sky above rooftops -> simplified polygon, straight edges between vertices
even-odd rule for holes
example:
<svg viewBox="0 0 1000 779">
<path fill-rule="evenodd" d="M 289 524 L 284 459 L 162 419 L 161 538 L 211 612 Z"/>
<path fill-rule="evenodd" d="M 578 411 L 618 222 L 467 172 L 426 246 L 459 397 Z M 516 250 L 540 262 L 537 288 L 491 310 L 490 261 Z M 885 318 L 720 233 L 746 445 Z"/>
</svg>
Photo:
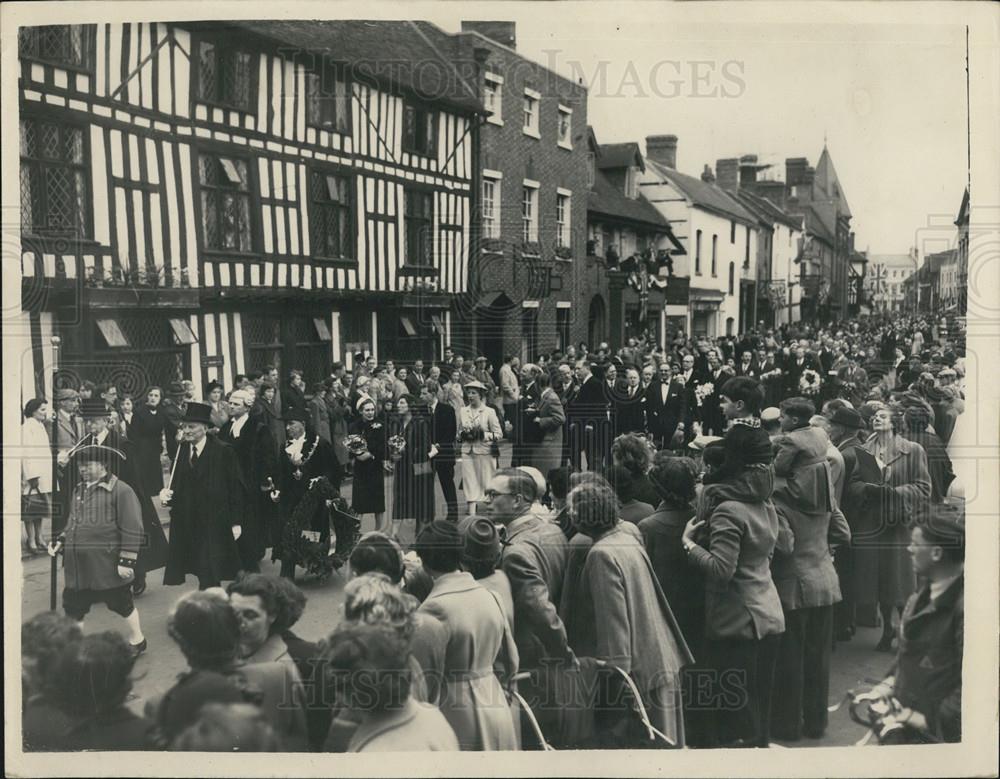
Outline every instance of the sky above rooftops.
<svg viewBox="0 0 1000 779">
<path fill-rule="evenodd" d="M 637 140 L 644 151 L 646 135 L 670 133 L 678 135 L 677 167 L 693 177 L 718 159 L 756 153 L 761 162 L 775 164 L 761 178 L 784 178 L 784 158 L 805 156 L 814 167 L 826 142 L 852 213 L 857 249 L 881 253 L 905 253 L 915 245 L 922 255 L 948 248 L 966 180 L 965 31 L 960 25 L 947 25 L 911 6 L 884 4 L 857 24 L 857 6 L 839 7 L 840 13 L 820 13 L 817 4 L 775 4 L 768 7 L 767 22 L 759 6 L 750 4 L 572 3 L 511 3 L 483 4 L 481 12 L 474 4 L 413 5 L 414 13 L 454 33 L 462 19 L 499 19 L 515 21 L 518 52 L 589 85 L 588 121 L 602 144 Z M 841 22 L 813 24 L 815 18 Z M 899 23 L 886 23 L 895 11 Z"/>
</svg>

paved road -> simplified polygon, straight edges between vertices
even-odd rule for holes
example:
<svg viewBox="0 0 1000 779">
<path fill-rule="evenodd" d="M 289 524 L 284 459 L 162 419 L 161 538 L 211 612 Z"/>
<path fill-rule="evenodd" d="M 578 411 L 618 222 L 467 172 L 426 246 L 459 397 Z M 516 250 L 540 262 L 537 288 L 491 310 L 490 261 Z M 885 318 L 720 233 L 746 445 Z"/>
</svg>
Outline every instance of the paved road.
<svg viewBox="0 0 1000 779">
<path fill-rule="evenodd" d="M 185 586 L 166 587 L 162 585 L 162 571 L 150 574 L 148 590 L 136 602 L 141 616 L 143 629 L 149 643 L 149 650 L 138 660 L 135 671 L 134 697 L 129 704 L 138 712 L 148 697 L 166 691 L 185 666 L 182 654 L 166 632 L 166 616 L 171 606 L 181 594 L 196 589 L 198 582 L 191 576 Z M 832 658 L 830 693 L 831 703 L 835 703 L 844 692 L 866 678 L 881 678 L 891 661 L 891 656 L 874 652 L 879 630 L 863 628 L 852 642 L 838 644 Z M 320 640 L 339 622 L 343 599 L 344 577 L 335 574 L 327 583 L 315 584 L 303 579 L 299 582 L 308 598 L 307 607 L 295 630 L 303 639 Z M 30 615 L 49 607 L 49 558 L 36 557 L 24 560 L 23 614 Z M 833 746 L 851 745 L 864 733 L 850 721 L 845 709 L 830 715 L 830 725 L 826 736 L 819 740 L 804 740 L 788 747 Z M 99 605 L 87 616 L 85 632 L 123 629 L 121 620 Z M 262 564 L 263 572 L 278 575 L 278 566 L 267 561 Z M 411 540 L 413 529 L 411 524 L 402 528 L 403 541 Z M 363 524 L 362 531 L 373 530 L 373 519 L 368 515 Z M 439 497 L 439 516 L 444 514 L 443 501 Z M 350 486 L 345 489 L 345 497 L 350 497 Z M 460 510 L 465 506 L 460 492 Z"/>
</svg>

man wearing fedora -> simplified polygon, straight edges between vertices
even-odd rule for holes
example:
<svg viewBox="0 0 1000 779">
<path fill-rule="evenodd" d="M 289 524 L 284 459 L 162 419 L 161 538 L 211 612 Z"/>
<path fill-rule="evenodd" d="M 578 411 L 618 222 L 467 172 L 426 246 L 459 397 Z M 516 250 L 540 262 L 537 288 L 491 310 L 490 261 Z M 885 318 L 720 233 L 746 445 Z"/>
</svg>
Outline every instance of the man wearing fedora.
<svg viewBox="0 0 1000 779">
<path fill-rule="evenodd" d="M 63 593 L 63 605 L 66 615 L 82 623 L 92 606 L 100 602 L 125 619 L 129 632 L 128 639 L 133 655 L 137 656 L 148 647 L 133 600 L 132 585 L 137 557 L 143 534 L 139 501 L 131 487 L 111 472 L 113 462 L 124 463 L 124 455 L 120 450 L 92 444 L 79 447 L 70 457 L 69 466 L 78 469 L 80 479 L 73 492 L 67 525 L 57 541 L 50 545 L 49 554 L 54 556 L 61 551 L 64 556 L 65 587 Z"/>
<path fill-rule="evenodd" d="M 110 458 L 109 471 L 133 489 L 139 503 L 143 532 L 143 536 L 134 570 L 132 589 L 135 596 L 141 595 L 146 590 L 146 573 L 164 567 L 166 563 L 168 543 L 155 508 L 152 495 L 142 480 L 140 471 L 137 467 L 132 444 L 111 426 L 105 401 L 99 397 L 81 401 L 80 412 L 89 432 L 82 440 L 82 444 L 108 447 L 122 453 L 122 458 Z"/>
<path fill-rule="evenodd" d="M 237 456 L 231 448 L 207 433 L 211 425 L 211 408 L 208 404 L 191 402 L 187 406 L 181 425 L 182 440 L 177 451 L 172 483 L 160 493 L 162 503 L 170 506 L 171 524 L 168 559 L 164 579 L 165 586 L 183 584 L 188 573 L 198 577 L 200 590 L 219 585 L 222 581 L 235 579 L 242 565 L 237 544 L 242 531 L 244 512 L 244 490 Z"/>
</svg>

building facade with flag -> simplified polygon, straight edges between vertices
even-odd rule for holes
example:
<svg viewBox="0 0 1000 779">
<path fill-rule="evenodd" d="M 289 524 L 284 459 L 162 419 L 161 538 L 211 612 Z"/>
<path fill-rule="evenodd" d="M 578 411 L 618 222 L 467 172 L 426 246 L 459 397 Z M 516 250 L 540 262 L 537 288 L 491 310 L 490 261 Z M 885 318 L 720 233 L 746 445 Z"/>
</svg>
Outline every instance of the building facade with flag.
<svg viewBox="0 0 1000 779">
<path fill-rule="evenodd" d="M 22 317 L 24 396 L 47 395 L 50 336 L 60 335 L 65 371 L 96 382 L 113 380 L 127 392 L 190 377 L 198 390 L 214 379 L 231 388 L 235 375 L 273 365 L 283 372 L 299 367 L 310 381 L 325 377 L 331 363 L 361 351 L 402 360 L 435 358 L 443 349 L 456 299 L 469 288 L 469 248 L 477 179 L 474 152 L 481 106 L 475 91 L 412 22 L 252 22 L 218 23 L 124 23 L 20 28 L 19 37 Z"/>
<path fill-rule="evenodd" d="M 640 180 L 646 165 L 636 142 L 599 145 L 592 127 L 588 129 L 592 165 L 587 211 L 587 256 L 605 264 L 606 268 L 619 273 L 609 291 L 612 307 L 621 314 L 613 319 L 611 341 L 622 345 L 631 337 L 649 334 L 658 342 L 665 343 L 669 324 L 672 329 L 686 329 L 689 280 L 686 253 L 665 218 L 639 190 Z"/>
</svg>

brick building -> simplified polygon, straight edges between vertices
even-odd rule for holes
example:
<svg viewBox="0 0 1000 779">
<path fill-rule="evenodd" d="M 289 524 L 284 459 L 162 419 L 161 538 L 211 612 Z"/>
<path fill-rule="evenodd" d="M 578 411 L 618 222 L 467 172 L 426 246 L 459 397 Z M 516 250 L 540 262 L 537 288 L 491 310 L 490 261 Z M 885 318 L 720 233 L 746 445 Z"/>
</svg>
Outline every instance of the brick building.
<svg viewBox="0 0 1000 779">
<path fill-rule="evenodd" d="M 458 354 L 484 354 L 496 369 L 507 354 L 535 361 L 540 353 L 583 341 L 591 345 L 609 337 L 609 305 L 607 280 L 603 261 L 587 256 L 586 243 L 589 161 L 586 88 L 521 55 L 516 48 L 516 25 L 506 22 L 463 22 L 461 32 L 450 35 L 427 23 L 419 25 L 436 47 L 449 53 L 459 72 L 471 73 L 488 114 L 479 131 L 479 234 L 474 249 L 474 276 L 465 307 L 452 321 L 450 341 Z"/>
</svg>

